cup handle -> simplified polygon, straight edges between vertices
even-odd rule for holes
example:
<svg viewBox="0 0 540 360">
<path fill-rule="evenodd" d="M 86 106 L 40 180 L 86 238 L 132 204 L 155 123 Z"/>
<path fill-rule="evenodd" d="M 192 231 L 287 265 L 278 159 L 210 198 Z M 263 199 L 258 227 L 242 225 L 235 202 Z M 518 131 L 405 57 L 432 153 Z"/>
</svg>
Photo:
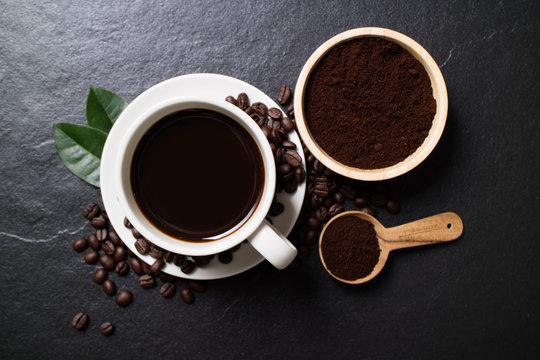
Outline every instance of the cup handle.
<svg viewBox="0 0 540 360">
<path fill-rule="evenodd" d="M 281 270 L 288 266 L 293 261 L 297 254 L 297 249 L 292 245 L 288 239 L 281 234 L 266 220 L 264 220 L 257 230 L 252 234 L 248 240 L 253 247 L 275 267 Z"/>
</svg>

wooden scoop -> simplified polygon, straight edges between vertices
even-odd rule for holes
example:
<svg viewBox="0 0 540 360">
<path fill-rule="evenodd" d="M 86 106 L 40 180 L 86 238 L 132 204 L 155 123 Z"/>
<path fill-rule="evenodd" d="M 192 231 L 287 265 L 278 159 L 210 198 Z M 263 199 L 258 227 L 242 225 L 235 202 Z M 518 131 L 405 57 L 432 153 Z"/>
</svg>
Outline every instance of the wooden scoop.
<svg viewBox="0 0 540 360">
<path fill-rule="evenodd" d="M 377 220 L 369 214 L 359 211 L 348 211 L 340 214 L 331 219 L 322 230 L 319 243 L 319 254 L 323 264 L 327 272 L 336 279 L 342 282 L 350 284 L 358 284 L 366 282 L 375 277 L 383 268 L 387 260 L 390 251 L 398 249 L 450 241 L 457 239 L 463 233 L 463 224 L 461 218 L 456 214 L 451 212 L 443 213 L 402 225 L 391 228 L 386 228 Z M 337 277 L 327 268 L 321 248 L 326 230 L 335 220 L 344 216 L 355 216 L 372 223 L 377 234 L 378 242 L 381 252 L 377 263 L 369 275 L 355 280 L 347 280 Z"/>
</svg>

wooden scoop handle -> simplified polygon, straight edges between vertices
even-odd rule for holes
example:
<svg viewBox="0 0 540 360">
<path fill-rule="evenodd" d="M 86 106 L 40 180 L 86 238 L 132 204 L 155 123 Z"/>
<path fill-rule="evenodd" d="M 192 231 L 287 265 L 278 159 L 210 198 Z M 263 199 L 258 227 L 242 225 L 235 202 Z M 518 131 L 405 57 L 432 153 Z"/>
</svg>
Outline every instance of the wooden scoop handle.
<svg viewBox="0 0 540 360">
<path fill-rule="evenodd" d="M 385 229 L 383 240 L 387 243 L 389 250 L 418 246 L 450 241 L 457 239 L 463 233 L 463 224 L 461 219 L 456 213 L 448 212 L 432 216 L 392 228 Z"/>
</svg>

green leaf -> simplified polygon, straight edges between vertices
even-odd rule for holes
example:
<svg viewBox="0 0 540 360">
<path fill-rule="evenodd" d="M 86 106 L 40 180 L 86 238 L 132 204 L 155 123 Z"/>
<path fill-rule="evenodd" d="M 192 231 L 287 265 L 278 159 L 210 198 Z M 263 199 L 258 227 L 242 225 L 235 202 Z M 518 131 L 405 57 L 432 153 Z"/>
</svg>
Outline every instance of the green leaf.
<svg viewBox="0 0 540 360">
<path fill-rule="evenodd" d="M 125 108 L 127 104 L 121 97 L 107 90 L 98 88 L 91 87 L 89 93 L 87 100 L 86 109 L 87 122 L 90 127 L 101 130 L 107 134 L 120 114 Z"/>
<path fill-rule="evenodd" d="M 107 134 L 100 130 L 82 125 L 67 123 L 59 123 L 53 125 L 53 135 L 57 151 L 64 165 L 74 174 L 83 180 L 97 187 L 100 186 L 100 161 Z"/>
</svg>

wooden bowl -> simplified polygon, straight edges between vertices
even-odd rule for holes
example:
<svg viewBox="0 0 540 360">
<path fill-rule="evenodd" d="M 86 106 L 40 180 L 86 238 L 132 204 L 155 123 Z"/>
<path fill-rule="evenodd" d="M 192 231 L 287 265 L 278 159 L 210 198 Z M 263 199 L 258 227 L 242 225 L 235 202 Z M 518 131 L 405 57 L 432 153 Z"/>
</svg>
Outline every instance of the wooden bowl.
<svg viewBox="0 0 540 360">
<path fill-rule="evenodd" d="M 345 31 L 331 38 L 321 45 L 310 57 L 305 64 L 300 74 L 295 89 L 294 104 L 295 118 L 298 130 L 306 146 L 316 158 L 333 171 L 347 177 L 359 180 L 376 181 L 392 178 L 404 174 L 421 163 L 432 151 L 441 137 L 446 121 L 448 106 L 448 97 L 444 79 L 436 63 L 425 49 L 412 39 L 398 32 L 389 29 L 372 27 L 366 27 Z M 336 160 L 326 153 L 316 142 L 307 126 L 304 111 L 304 93 L 311 73 L 323 56 L 332 48 L 338 44 L 360 37 L 377 37 L 396 43 L 411 53 L 424 67 L 431 81 L 433 96 L 437 104 L 432 126 L 426 138 L 420 147 L 404 160 L 391 166 L 378 169 L 362 169 L 348 166 Z"/>
</svg>

